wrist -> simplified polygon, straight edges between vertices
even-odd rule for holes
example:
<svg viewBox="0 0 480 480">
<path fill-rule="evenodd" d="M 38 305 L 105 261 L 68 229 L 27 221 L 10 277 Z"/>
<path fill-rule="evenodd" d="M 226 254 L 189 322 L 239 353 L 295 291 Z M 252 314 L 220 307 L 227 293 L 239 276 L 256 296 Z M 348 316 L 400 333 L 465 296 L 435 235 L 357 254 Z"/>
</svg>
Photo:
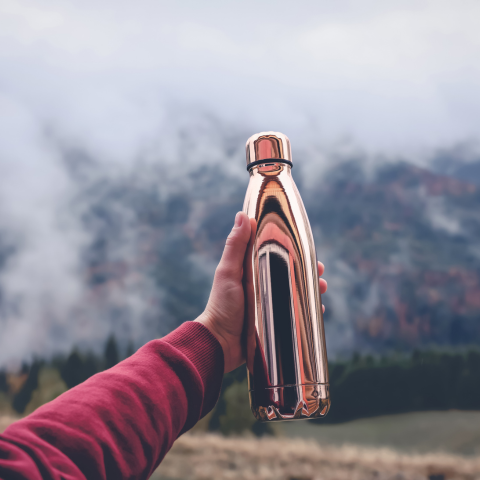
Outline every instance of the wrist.
<svg viewBox="0 0 480 480">
<path fill-rule="evenodd" d="M 222 335 L 215 326 L 215 322 L 208 313 L 204 312 L 194 321 L 200 323 L 207 328 L 210 332 L 216 339 L 221 346 L 224 357 L 224 361 L 225 369 L 227 368 L 227 362 L 229 350 L 228 343 Z"/>
</svg>

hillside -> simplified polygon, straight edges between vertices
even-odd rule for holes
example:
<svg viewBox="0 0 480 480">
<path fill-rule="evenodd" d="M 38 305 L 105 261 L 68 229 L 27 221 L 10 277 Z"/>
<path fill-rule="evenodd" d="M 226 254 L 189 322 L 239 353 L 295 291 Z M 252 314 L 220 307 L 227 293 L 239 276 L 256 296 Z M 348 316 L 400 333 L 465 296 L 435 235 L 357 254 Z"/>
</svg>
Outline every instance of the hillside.
<svg viewBox="0 0 480 480">
<path fill-rule="evenodd" d="M 302 193 L 316 239 L 318 255 L 327 266 L 326 274 L 330 287 L 325 297 L 328 347 L 332 355 L 361 350 L 384 351 L 391 349 L 409 349 L 431 345 L 466 345 L 480 340 L 480 253 L 476 241 L 480 236 L 480 191 L 477 186 L 455 178 L 441 175 L 404 163 L 384 164 L 367 171 L 359 161 L 349 161 L 333 167 L 316 182 L 302 182 L 306 178 L 317 173 L 304 166 L 293 173 Z M 86 281 L 102 311 L 115 315 L 114 322 L 130 315 L 138 315 L 141 324 L 152 324 L 154 317 L 162 319 L 157 328 L 160 333 L 198 314 L 206 301 L 214 268 L 220 255 L 235 212 L 241 208 L 247 178 L 240 178 L 219 167 L 214 169 L 200 168 L 178 179 L 173 172 L 171 180 L 153 171 L 114 181 L 107 179 L 81 185 L 77 207 L 85 229 L 92 239 L 82 255 Z M 127 304 L 141 301 L 143 306 L 135 311 Z M 113 296 L 117 307 L 112 309 Z"/>
<path fill-rule="evenodd" d="M 75 186 L 70 202 L 62 206 L 59 217 L 75 224 L 82 241 L 75 244 L 75 289 L 62 292 L 63 284 L 70 285 L 69 279 L 55 283 L 55 292 L 41 293 L 38 305 L 34 302 L 40 286 L 27 277 L 21 283 L 31 289 L 13 297 L 2 287 L 8 284 L 22 253 L 23 243 L 14 243 L 8 231 L 0 231 L 0 319 L 5 336 L 9 335 L 8 325 L 34 321 L 20 316 L 24 310 L 35 316 L 36 330 L 43 333 L 36 352 L 40 358 L 60 350 L 67 354 L 75 347 L 99 351 L 110 333 L 114 332 L 123 352 L 130 343 L 136 348 L 151 338 L 163 335 L 185 320 L 192 319 L 201 312 L 207 300 L 213 274 L 235 214 L 242 207 L 248 176 L 226 168 L 226 162 L 208 166 L 190 163 L 183 169 L 179 166 L 166 169 L 151 165 L 112 172 L 79 152 L 69 152 L 64 164 Z M 460 346 L 478 343 L 480 339 L 480 251 L 477 243 L 480 236 L 480 190 L 476 184 L 416 167 L 406 162 L 363 164 L 363 157 L 331 164 L 328 170 L 319 171 L 312 159 L 296 164 L 292 172 L 302 194 L 315 236 L 319 259 L 325 262 L 329 290 L 324 297 L 328 352 L 332 358 L 347 357 L 356 351 L 378 353 L 436 346 Z M 225 157 L 236 164 L 242 161 L 226 151 Z"/>
<path fill-rule="evenodd" d="M 356 162 L 334 168 L 319 188 L 320 195 L 308 192 L 307 208 L 316 234 L 319 257 L 326 259 L 328 276 L 333 276 L 334 282 L 324 299 L 328 308 L 331 297 L 333 310 L 325 317 L 331 322 L 332 334 L 329 339 L 337 335 L 336 343 L 341 343 L 341 324 L 352 337 L 350 345 L 375 351 L 396 348 L 404 349 L 428 345 L 458 345 L 474 343 L 480 338 L 480 253 L 476 241 L 480 236 L 480 190 L 474 185 L 450 177 L 438 175 L 405 163 L 389 164 L 379 168 L 372 173 L 363 171 Z"/>
</svg>

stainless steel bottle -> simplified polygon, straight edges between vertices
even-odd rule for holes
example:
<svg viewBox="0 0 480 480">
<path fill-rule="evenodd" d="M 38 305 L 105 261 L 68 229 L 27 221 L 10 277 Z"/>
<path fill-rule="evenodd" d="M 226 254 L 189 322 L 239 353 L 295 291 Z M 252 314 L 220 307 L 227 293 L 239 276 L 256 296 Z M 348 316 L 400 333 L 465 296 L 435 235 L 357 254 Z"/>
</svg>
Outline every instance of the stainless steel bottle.
<svg viewBox="0 0 480 480">
<path fill-rule="evenodd" d="M 292 161 L 290 142 L 285 135 L 275 132 L 262 132 L 249 138 L 246 145 L 247 163 L 250 179 L 243 210 L 251 218 L 256 218 L 257 227 L 253 249 L 247 253 L 244 269 L 244 283 L 246 292 L 247 358 L 250 404 L 253 413 L 258 420 L 267 421 L 289 420 L 321 417 L 326 415 L 330 406 L 327 359 L 316 254 L 311 229 L 301 197 L 291 175 Z"/>
</svg>

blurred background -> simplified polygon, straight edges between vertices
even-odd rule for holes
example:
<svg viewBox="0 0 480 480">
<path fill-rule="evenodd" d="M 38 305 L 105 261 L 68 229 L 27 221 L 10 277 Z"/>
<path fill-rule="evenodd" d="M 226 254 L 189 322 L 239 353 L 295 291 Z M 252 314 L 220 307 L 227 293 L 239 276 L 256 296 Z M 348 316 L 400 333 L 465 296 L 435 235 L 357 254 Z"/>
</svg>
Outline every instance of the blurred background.
<svg viewBox="0 0 480 480">
<path fill-rule="evenodd" d="M 293 448 L 307 437 L 316 439 L 308 448 L 337 448 L 327 458 L 353 458 L 360 478 L 476 478 L 480 448 L 480 191 L 480 6 L 477 1 L 311 1 L 112 1 L 0 0 L 0 419 L 3 424 L 29 412 L 97 372 L 114 365 L 151 339 L 164 335 L 184 321 L 194 319 L 205 307 L 215 268 L 237 211 L 241 209 L 248 182 L 244 146 L 249 135 L 266 130 L 283 131 L 292 141 L 295 180 L 301 192 L 313 229 L 319 258 L 325 263 L 329 289 L 323 299 L 332 388 L 332 409 L 326 421 L 284 424 L 276 430 L 255 422 L 249 411 L 244 366 L 226 377 L 218 407 L 196 429 L 213 452 L 228 444 L 208 444 L 209 431 L 231 436 L 236 442 L 283 442 L 272 448 Z M 246 472 L 234 462 L 208 475 L 193 460 L 195 445 L 174 450 L 157 478 L 293 478 L 353 478 L 339 463 L 322 470 L 322 462 L 299 475 L 269 468 Z M 385 469 L 361 463 L 384 453 Z M 190 455 L 189 471 L 176 470 L 186 454 Z M 404 465 L 424 465 L 417 472 Z"/>
</svg>

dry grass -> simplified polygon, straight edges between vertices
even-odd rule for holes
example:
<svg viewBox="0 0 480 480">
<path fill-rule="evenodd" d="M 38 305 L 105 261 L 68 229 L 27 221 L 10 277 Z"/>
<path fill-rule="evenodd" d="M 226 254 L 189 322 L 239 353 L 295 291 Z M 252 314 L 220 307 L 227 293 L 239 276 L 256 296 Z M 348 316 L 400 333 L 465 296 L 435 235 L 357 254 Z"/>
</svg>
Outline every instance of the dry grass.
<svg viewBox="0 0 480 480">
<path fill-rule="evenodd" d="M 187 434 L 179 439 L 151 479 L 214 480 L 245 480 L 249 479 L 268 480 L 425 480 L 469 480 L 480 479 L 480 457 L 465 457 L 447 454 L 408 455 L 385 449 L 366 448 L 353 446 L 329 447 L 321 446 L 313 441 L 270 438 L 259 439 L 253 438 L 227 438 L 212 434 L 191 435 Z"/>
<path fill-rule="evenodd" d="M 152 480 L 168 479 L 195 480 L 354 480 L 480 480 L 480 457 L 465 457 L 457 455 L 436 453 L 418 455 L 402 454 L 390 449 L 368 448 L 346 445 L 338 447 L 325 447 L 311 440 L 275 438 L 233 437 L 227 438 L 214 434 L 187 434 L 179 438 L 172 449 L 152 477 Z M 17 418 L 10 416 L 0 416 L 0 433 Z"/>
</svg>

